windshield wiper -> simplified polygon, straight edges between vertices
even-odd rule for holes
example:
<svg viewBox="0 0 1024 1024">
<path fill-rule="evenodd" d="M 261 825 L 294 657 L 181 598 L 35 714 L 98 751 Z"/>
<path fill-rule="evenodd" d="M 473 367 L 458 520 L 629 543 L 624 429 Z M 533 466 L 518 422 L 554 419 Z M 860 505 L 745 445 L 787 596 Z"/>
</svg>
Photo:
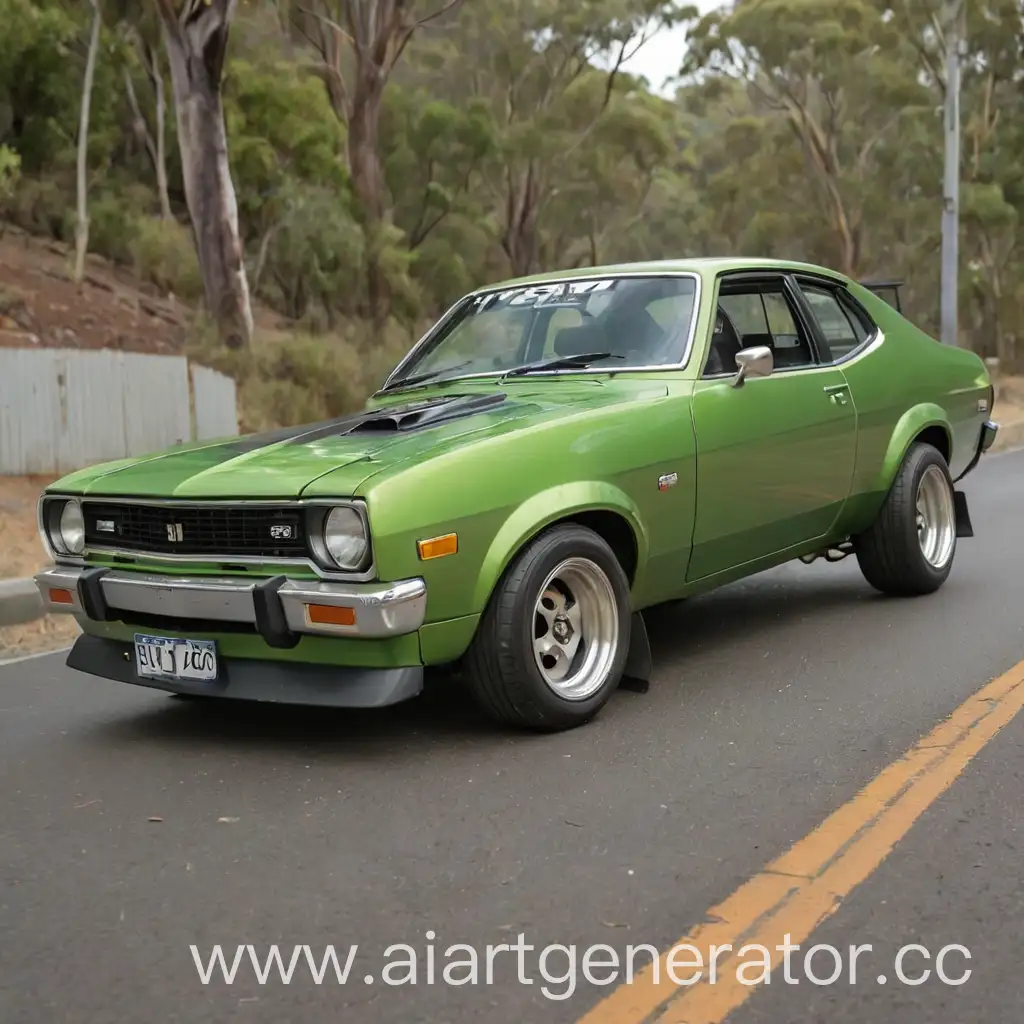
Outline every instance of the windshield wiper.
<svg viewBox="0 0 1024 1024">
<path fill-rule="evenodd" d="M 611 358 L 620 359 L 625 358 L 621 355 L 608 352 L 593 352 L 547 359 L 525 364 L 511 369 L 502 374 L 500 381 L 509 377 L 525 375 L 534 372 L 552 369 L 560 369 L 585 368 L 593 362 Z"/>
<path fill-rule="evenodd" d="M 398 379 L 383 389 L 379 393 L 395 390 L 434 380 L 445 374 L 462 369 L 472 364 L 473 360 L 467 360 L 460 363 Z"/>
<path fill-rule="evenodd" d="M 622 355 L 605 352 L 595 352 L 540 360 L 511 368 L 500 375 L 499 383 L 508 377 L 526 375 L 533 372 L 561 368 L 584 368 L 594 362 L 606 359 L 623 359 Z M 448 375 L 473 364 L 474 360 L 470 359 L 457 364 L 409 376 L 395 381 L 377 393 L 378 394 L 415 386 L 430 381 L 440 382 L 449 379 Z"/>
</svg>

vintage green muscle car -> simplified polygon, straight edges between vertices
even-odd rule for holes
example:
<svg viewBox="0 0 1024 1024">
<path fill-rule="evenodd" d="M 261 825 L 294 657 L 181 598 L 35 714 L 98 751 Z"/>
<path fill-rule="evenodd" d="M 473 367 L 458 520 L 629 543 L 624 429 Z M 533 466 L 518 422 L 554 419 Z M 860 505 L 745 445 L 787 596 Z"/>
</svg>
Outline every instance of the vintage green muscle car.
<svg viewBox="0 0 1024 1024">
<path fill-rule="evenodd" d="M 949 575 L 958 538 L 972 534 L 965 496 L 953 488 L 996 437 L 991 380 L 977 355 L 934 341 L 870 288 L 819 266 L 770 260 L 696 259 L 587 269 L 502 283 L 465 296 L 415 345 L 361 412 L 319 424 L 184 446 L 75 472 L 54 483 L 39 500 L 40 529 L 55 565 L 35 577 L 48 609 L 75 614 L 83 629 L 66 662 L 82 672 L 184 694 L 351 707 L 393 704 L 421 692 L 425 666 L 459 665 L 459 683 L 497 720 L 546 731 L 570 728 L 595 716 L 617 685 L 643 686 L 652 666 L 641 610 L 728 583 L 791 559 L 855 555 L 868 583 L 887 594 L 918 595 L 935 591 Z"/>
</svg>

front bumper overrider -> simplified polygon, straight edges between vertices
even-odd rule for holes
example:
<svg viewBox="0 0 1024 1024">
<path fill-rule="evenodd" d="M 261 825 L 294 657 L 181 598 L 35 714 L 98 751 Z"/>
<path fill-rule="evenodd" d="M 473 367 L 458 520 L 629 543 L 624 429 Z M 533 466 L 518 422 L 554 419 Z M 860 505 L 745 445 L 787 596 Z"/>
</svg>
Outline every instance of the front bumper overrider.
<svg viewBox="0 0 1024 1024">
<path fill-rule="evenodd" d="M 34 576 L 47 612 L 64 612 L 98 622 L 122 621 L 137 624 L 160 620 L 169 628 L 180 628 L 176 623 L 204 623 L 209 631 L 224 623 L 253 627 L 270 647 L 294 648 L 303 634 L 373 638 L 393 637 L 417 631 L 425 620 L 427 587 L 421 578 L 388 583 L 364 584 L 295 580 L 282 576 L 251 580 L 232 577 L 178 577 L 96 568 L 53 566 Z M 332 617 L 317 611 L 328 607 L 342 613 Z"/>
</svg>

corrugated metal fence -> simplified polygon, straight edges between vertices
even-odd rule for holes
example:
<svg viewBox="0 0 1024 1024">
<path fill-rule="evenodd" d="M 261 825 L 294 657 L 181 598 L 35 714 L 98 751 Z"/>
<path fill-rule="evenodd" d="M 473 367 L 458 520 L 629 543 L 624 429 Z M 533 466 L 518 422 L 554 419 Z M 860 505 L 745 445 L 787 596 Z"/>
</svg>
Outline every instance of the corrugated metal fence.
<svg viewBox="0 0 1024 1024">
<path fill-rule="evenodd" d="M 60 474 L 98 462 L 143 454 L 182 442 L 237 434 L 236 389 L 232 379 L 180 357 L 110 351 L 0 348 L 0 475 Z"/>
</svg>

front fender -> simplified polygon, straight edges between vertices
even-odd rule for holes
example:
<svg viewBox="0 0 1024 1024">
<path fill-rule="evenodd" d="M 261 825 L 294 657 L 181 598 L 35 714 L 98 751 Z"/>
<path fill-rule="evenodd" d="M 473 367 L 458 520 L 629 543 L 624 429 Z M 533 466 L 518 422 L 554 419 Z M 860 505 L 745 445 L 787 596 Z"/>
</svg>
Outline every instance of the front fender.
<svg viewBox="0 0 1024 1024">
<path fill-rule="evenodd" d="M 950 449 L 952 448 L 952 430 L 945 412 L 942 407 L 934 403 L 921 403 L 906 411 L 897 422 L 890 438 L 879 475 L 872 490 L 885 494 L 890 490 L 900 466 L 912 442 L 925 430 L 931 427 L 939 428 L 944 432 Z"/>
<path fill-rule="evenodd" d="M 637 548 L 637 568 L 636 579 L 640 578 L 648 559 L 649 539 L 636 503 L 622 489 L 606 481 L 575 481 L 536 493 L 514 509 L 498 530 L 486 553 L 474 588 L 472 605 L 474 613 L 482 611 L 502 574 L 523 545 L 552 523 L 586 511 L 609 511 L 621 515 L 632 529 Z"/>
</svg>

